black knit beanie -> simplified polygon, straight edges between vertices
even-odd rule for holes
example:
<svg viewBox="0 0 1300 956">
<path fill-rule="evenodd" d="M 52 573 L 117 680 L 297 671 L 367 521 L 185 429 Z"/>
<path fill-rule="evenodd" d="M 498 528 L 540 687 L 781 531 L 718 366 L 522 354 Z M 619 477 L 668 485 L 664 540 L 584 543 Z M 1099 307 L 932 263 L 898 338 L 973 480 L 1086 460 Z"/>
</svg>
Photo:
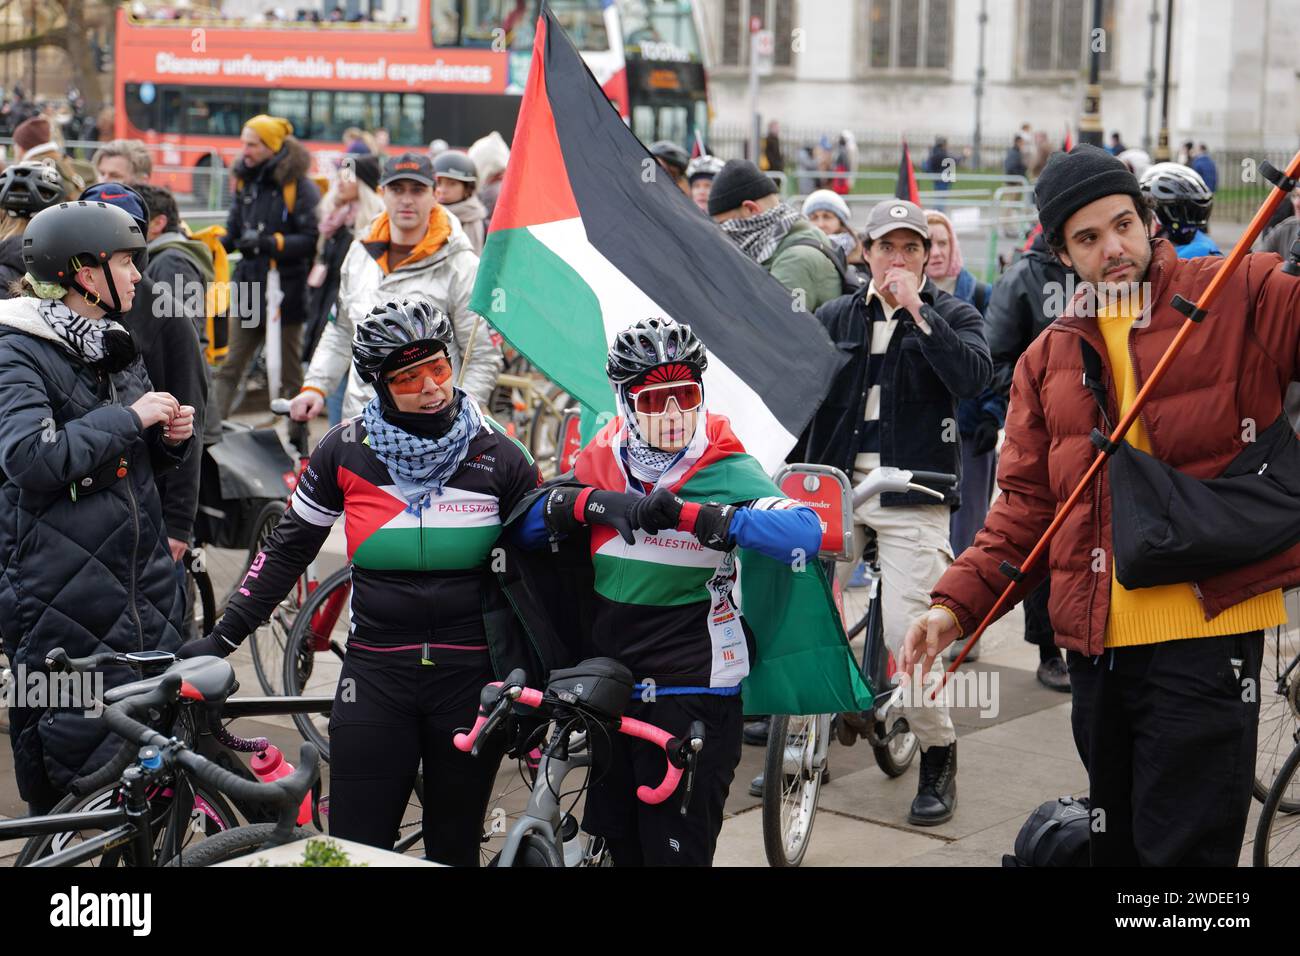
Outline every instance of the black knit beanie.
<svg viewBox="0 0 1300 956">
<path fill-rule="evenodd" d="M 1035 185 L 1035 198 L 1044 232 L 1048 237 L 1057 236 L 1070 216 L 1086 205 L 1106 196 L 1117 194 L 1131 195 L 1139 208 L 1143 201 L 1137 179 L 1125 164 L 1102 148 L 1081 143 L 1068 153 L 1056 152 L 1050 158 Z"/>
<path fill-rule="evenodd" d="M 708 201 L 708 212 L 710 216 L 736 209 L 746 200 L 754 201 L 778 191 L 777 184 L 751 161 L 740 159 L 728 160 L 714 179 Z"/>
</svg>

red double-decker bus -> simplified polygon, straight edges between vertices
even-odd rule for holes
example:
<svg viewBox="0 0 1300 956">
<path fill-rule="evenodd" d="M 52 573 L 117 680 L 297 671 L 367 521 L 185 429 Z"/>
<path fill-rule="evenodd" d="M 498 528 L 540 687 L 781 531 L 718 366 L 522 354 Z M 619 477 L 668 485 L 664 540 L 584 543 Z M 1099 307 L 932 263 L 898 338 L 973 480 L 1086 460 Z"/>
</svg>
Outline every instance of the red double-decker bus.
<svg viewBox="0 0 1300 956">
<path fill-rule="evenodd" d="M 298 137 L 314 152 L 338 152 L 345 128 L 387 129 L 391 151 L 424 147 L 436 137 L 462 147 L 495 129 L 510 141 L 528 71 L 538 0 L 423 0 L 413 24 L 175 21 L 134 20 L 124 8 L 118 11 L 115 65 L 115 135 L 149 143 L 164 181 L 179 191 L 206 192 L 188 173 L 219 161 L 228 166 L 238 154 L 238 138 L 245 119 L 262 112 L 289 118 Z M 687 146 L 708 136 L 709 107 L 697 9 L 691 0 L 551 0 L 550 6 L 610 98 L 643 141 L 666 138 Z"/>
</svg>

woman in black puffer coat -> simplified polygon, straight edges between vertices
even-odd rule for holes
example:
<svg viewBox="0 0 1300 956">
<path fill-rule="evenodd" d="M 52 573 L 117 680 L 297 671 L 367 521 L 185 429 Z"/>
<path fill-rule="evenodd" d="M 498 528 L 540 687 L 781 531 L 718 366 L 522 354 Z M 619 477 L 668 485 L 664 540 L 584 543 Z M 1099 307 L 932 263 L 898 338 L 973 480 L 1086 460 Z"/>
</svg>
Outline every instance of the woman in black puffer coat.
<svg viewBox="0 0 1300 956">
<path fill-rule="evenodd" d="M 21 675 L 44 671 L 47 653 L 61 646 L 72 656 L 180 647 L 183 599 L 168 548 L 154 470 L 176 466 L 190 450 L 194 410 L 153 389 L 128 332 L 113 319 L 130 306 L 144 256 L 145 239 L 128 213 L 101 202 L 66 203 L 37 214 L 27 228 L 26 283 L 33 293 L 0 303 L 0 580 L 0 636 L 13 667 Z M 18 790 L 36 813 L 55 804 L 72 779 L 97 769 L 121 747 L 97 719 L 87 719 L 88 701 L 59 700 L 9 708 Z M 135 679 L 130 668 L 105 669 L 104 688 Z"/>
</svg>

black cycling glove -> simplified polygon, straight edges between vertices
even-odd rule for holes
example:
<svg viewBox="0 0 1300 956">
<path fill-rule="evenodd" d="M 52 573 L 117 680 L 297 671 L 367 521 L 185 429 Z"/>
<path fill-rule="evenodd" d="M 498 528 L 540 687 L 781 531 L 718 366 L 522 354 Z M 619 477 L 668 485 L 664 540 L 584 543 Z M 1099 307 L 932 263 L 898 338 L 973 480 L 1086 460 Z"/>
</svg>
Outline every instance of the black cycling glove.
<svg viewBox="0 0 1300 956">
<path fill-rule="evenodd" d="M 664 530 L 677 529 L 685 502 L 667 489 L 659 488 L 647 496 L 637 500 L 632 509 L 632 524 L 650 534 L 657 534 Z"/>
<path fill-rule="evenodd" d="M 208 635 L 186 642 L 177 651 L 175 656 L 179 659 L 185 659 L 203 656 L 226 657 L 237 649 L 219 636 L 214 632 Z"/>
<path fill-rule="evenodd" d="M 684 505 L 684 514 L 689 527 L 682 530 L 690 530 L 701 544 L 713 550 L 730 551 L 735 545 L 735 541 L 731 538 L 729 529 L 736 512 L 735 505 L 707 503 L 699 505 L 689 504 Z"/>
<path fill-rule="evenodd" d="M 632 509 L 639 499 L 631 494 L 598 490 L 587 487 L 568 486 L 554 489 L 546 497 L 543 507 L 543 520 L 551 534 L 571 534 L 581 525 L 601 524 L 614 527 L 628 545 L 634 543 L 634 526 L 631 515 Z"/>
</svg>

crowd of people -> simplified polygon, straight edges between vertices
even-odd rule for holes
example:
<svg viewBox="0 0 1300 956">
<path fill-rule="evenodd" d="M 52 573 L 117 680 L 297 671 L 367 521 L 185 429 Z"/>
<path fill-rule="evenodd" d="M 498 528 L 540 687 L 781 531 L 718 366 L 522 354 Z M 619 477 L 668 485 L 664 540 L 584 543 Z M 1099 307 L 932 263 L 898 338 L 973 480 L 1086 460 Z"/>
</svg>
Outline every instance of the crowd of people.
<svg viewBox="0 0 1300 956">
<path fill-rule="evenodd" d="M 707 350 L 685 321 L 633 315 L 610 347 L 606 369 L 621 415 L 581 453 L 574 471 L 543 484 L 535 462 L 483 412 L 505 362 L 499 336 L 468 304 L 510 150 L 496 132 L 470 145 L 394 153 L 369 132 L 348 130 L 336 165 L 321 176 L 286 118 L 260 114 L 245 121 L 225 230 L 190 231 L 141 142 L 106 141 L 80 170 L 38 115 L 22 121 L 21 154 L 0 175 L 0 491 L 21 520 L 0 536 L 0 634 L 11 662 L 39 667 L 55 645 L 75 656 L 140 646 L 191 656 L 232 654 L 277 605 L 344 515 L 355 588 L 345 674 L 367 690 L 335 705 L 331 727 L 331 832 L 390 847 L 418 766 L 424 763 L 425 851 L 432 860 L 472 866 L 493 778 L 507 744 L 474 759 L 450 746 L 453 728 L 472 724 L 481 687 L 518 664 L 537 676 L 560 655 L 538 636 L 581 607 L 598 651 L 675 692 L 637 712 L 675 734 L 701 719 L 710 740 L 690 816 L 635 802 L 640 756 L 619 746 L 588 800 L 586 825 L 623 865 L 711 862 L 742 743 L 765 743 L 770 725 L 761 714 L 742 720 L 739 668 L 721 669 L 709 623 L 721 601 L 699 583 L 730 570 L 736 546 L 782 561 L 817 548 L 818 518 L 759 479 L 737 479 L 697 500 L 665 477 L 722 454 L 747 475 L 743 445 L 705 404 Z M 1193 299 L 1218 266 L 1207 232 L 1214 188 L 1202 165 L 1126 163 L 1121 141 L 1037 157 L 1041 134 L 1023 130 L 1008 157 L 1035 176 L 1039 225 L 1023 253 L 990 287 L 965 267 L 957 228 L 943 211 L 887 198 L 856 224 L 841 187 L 858 165 L 851 133 L 842 134 L 828 165 L 798 166 L 801 202 L 782 198 L 779 128 L 770 127 L 762 164 L 695 155 L 666 140 L 648 147 L 660 168 L 741 253 L 771 275 L 848 356 L 790 458 L 834 466 L 856 482 L 883 465 L 960 476 L 941 502 L 913 492 L 868 500 L 853 513 L 854 554 L 873 537 L 883 574 L 884 638 L 906 674 L 938 672 L 944 650 L 974 629 L 1009 579 L 1018 580 L 1043 685 L 1073 695 L 1075 739 L 1098 805 L 1124 821 L 1093 839 L 1094 860 L 1116 863 L 1234 863 L 1246 824 L 1258 703 L 1236 698 L 1220 667 L 1230 651 L 1243 677 L 1258 680 L 1263 629 L 1280 623 L 1289 569 L 1278 557 L 1206 579 L 1128 589 L 1111 567 L 1098 588 L 1091 543 L 1111 551 L 1110 490 L 1104 479 L 1039 566 L 1021 581 L 1016 568 L 1091 460 L 1090 430 L 1129 408 L 1166 339 L 1134 332 L 1142 315 L 1161 336 L 1182 320 L 1166 303 L 1174 291 Z M 209 635 L 187 631 L 181 582 L 198 504 L 199 464 L 278 312 L 281 391 L 299 423 L 326 414 L 335 425 L 318 444 L 260 564 Z M 1226 291 L 1227 308 L 1251 313 L 1257 348 L 1223 327 L 1210 362 L 1185 362 L 1128 437 L 1131 445 L 1198 476 L 1213 476 L 1240 451 L 1239 419 L 1275 420 L 1297 366 L 1300 282 L 1276 266 L 1296 237 L 1300 193 Z M 14 708 L 11 736 L 20 791 L 34 813 L 49 810 L 74 777 L 104 762 L 112 746 L 97 725 L 51 709 Z M 910 824 L 939 826 L 957 812 L 957 736 L 945 706 L 903 706 L 922 753 Z M 664 583 L 652 602 L 627 579 L 645 535 L 675 535 L 705 557 L 658 559 Z M 207 362 L 218 327 L 210 297 L 182 291 L 212 286 L 235 254 L 224 362 Z M 547 600 L 522 608 L 487 557 L 500 542 Z M 1103 300 L 1092 314 L 1052 302 L 1073 278 L 1092 294 L 1133 284 L 1139 299 Z M 1107 358 L 1096 407 L 1083 390 L 1081 343 Z M 1192 713 L 1185 702 L 1216 680 L 1215 708 Z M 926 168 L 962 161 L 936 141 Z M 842 586 L 853 586 L 859 561 L 835 569 Z M 1161 808 L 1180 802 L 1177 828 Z M 109 687 L 133 676 L 106 672 Z"/>
</svg>

